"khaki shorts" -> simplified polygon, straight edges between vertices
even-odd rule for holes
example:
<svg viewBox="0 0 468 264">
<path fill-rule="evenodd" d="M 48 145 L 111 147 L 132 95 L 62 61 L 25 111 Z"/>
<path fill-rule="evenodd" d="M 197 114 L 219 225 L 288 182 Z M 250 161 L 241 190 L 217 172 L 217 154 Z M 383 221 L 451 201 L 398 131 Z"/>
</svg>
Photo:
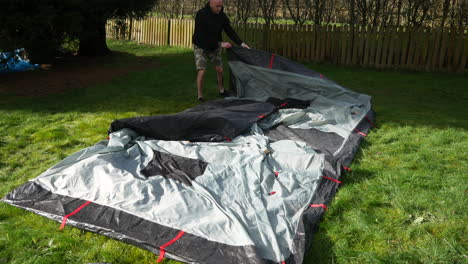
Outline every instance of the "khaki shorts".
<svg viewBox="0 0 468 264">
<path fill-rule="evenodd" d="M 211 52 L 204 51 L 204 50 L 200 48 L 195 45 L 193 45 L 194 52 L 195 58 L 195 62 L 197 70 L 207 69 L 208 65 L 208 61 L 210 61 L 213 66 L 222 68 L 223 64 L 222 57 L 222 51 L 221 47 Z"/>
</svg>

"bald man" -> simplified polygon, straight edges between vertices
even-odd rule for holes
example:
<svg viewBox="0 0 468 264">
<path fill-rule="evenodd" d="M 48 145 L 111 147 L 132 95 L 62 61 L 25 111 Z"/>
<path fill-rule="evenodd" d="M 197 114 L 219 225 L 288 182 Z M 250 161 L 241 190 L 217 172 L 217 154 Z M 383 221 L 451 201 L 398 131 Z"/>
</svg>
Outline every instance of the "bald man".
<svg viewBox="0 0 468 264">
<path fill-rule="evenodd" d="M 204 101 L 203 94 L 203 80 L 209 61 L 214 67 L 217 74 L 217 81 L 220 96 L 225 96 L 223 76 L 223 64 L 221 54 L 221 48 L 231 48 L 232 44 L 228 42 L 222 42 L 222 31 L 224 30 L 231 40 L 237 44 L 245 48 L 249 48 L 238 36 L 231 26 L 229 19 L 223 11 L 223 0 L 210 0 L 205 7 L 199 10 L 196 15 L 195 22 L 195 31 L 192 38 L 195 57 L 195 62 L 197 70 L 197 79 L 198 101 Z"/>
</svg>

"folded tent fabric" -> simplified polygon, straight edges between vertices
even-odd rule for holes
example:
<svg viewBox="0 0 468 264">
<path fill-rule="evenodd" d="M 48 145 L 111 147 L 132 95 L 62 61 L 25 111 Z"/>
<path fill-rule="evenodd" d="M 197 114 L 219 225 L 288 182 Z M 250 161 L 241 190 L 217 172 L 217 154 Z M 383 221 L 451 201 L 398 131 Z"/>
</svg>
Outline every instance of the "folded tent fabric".
<svg viewBox="0 0 468 264">
<path fill-rule="evenodd" d="M 172 115 L 137 117 L 117 120 L 112 123 L 109 132 L 114 132 L 128 127 L 141 135 L 154 139 L 169 140 L 186 140 L 196 142 L 218 142 L 233 139 L 259 120 L 259 116 L 268 115 L 277 109 L 272 104 L 250 100 L 219 100 L 215 101 L 211 101 L 189 109 L 180 113 Z"/>
</svg>

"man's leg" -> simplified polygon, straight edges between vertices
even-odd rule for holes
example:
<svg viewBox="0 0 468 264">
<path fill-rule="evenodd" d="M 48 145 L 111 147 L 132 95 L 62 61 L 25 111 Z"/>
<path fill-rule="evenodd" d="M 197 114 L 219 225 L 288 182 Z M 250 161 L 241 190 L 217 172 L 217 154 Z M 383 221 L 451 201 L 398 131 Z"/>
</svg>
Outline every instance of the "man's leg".
<svg viewBox="0 0 468 264">
<path fill-rule="evenodd" d="M 215 66 L 215 68 L 217 75 L 218 88 L 220 93 L 224 93 L 224 85 L 223 72 L 223 68 L 219 66 Z"/>
<path fill-rule="evenodd" d="M 204 69 L 199 69 L 197 73 L 197 81 L 196 79 L 197 84 L 198 98 L 203 97 L 203 81 L 206 70 Z"/>
<path fill-rule="evenodd" d="M 197 71 L 197 75 L 196 82 L 197 87 L 198 99 L 203 98 L 203 81 L 207 66 L 207 56 L 203 50 L 199 48 L 195 45 L 193 45 L 195 58 L 195 62 Z"/>
<path fill-rule="evenodd" d="M 218 49 L 214 51 L 212 61 L 213 65 L 214 65 L 217 76 L 218 89 L 221 94 L 224 94 L 225 90 L 224 88 L 223 69 L 222 50 L 220 46 Z"/>
</svg>

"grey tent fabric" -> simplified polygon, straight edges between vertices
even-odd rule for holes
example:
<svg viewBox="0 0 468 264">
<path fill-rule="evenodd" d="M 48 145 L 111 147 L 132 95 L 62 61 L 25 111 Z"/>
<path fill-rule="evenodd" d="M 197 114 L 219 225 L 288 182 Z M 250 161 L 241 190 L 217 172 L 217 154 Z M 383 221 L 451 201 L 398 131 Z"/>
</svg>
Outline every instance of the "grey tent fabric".
<svg viewBox="0 0 468 264">
<path fill-rule="evenodd" d="M 62 170 L 55 169 L 34 179 L 33 182 L 56 194 L 77 198 L 132 213 L 144 219 L 214 241 L 234 246 L 255 245 L 263 258 L 278 261 L 285 259 L 290 253 L 287 249 L 294 236 L 296 227 L 302 212 L 308 208 L 321 175 L 324 156 L 316 154 L 314 150 L 301 143 L 285 140 L 269 144 L 267 138 L 253 131 L 252 134 L 237 138 L 232 143 L 193 143 L 134 139 L 119 150 L 95 155 Z M 160 177 L 147 178 L 137 169 L 153 160 L 154 150 L 161 152 L 169 151 L 173 155 L 193 159 L 199 159 L 209 164 L 204 174 L 193 180 L 191 187 Z M 111 141 L 120 141 L 119 137 L 113 136 Z M 278 171 L 281 176 L 277 179 L 274 173 Z M 264 153 L 267 148 L 272 152 L 268 155 Z M 130 133 L 122 134 L 125 139 Z M 268 195 L 274 191 L 276 195 Z"/>
<path fill-rule="evenodd" d="M 275 58 L 281 63 L 270 63 L 273 69 L 258 63 L 268 61 L 270 54 L 256 50 L 232 49 L 229 64 L 237 97 L 203 104 L 175 115 L 118 120 L 111 125 L 109 139 L 73 154 L 40 175 L 12 191 L 2 201 L 26 209 L 54 220 L 121 240 L 171 258 L 191 263 L 301 263 L 311 240 L 311 235 L 337 189 L 344 166 L 349 166 L 363 138 L 363 134 L 368 132 L 374 119 L 369 96 L 353 92 L 318 74 L 280 57 Z M 254 53 L 258 61 L 251 62 L 246 58 Z M 171 246 L 161 247 L 171 240 Z M 67 218 L 71 212 L 82 210 Z M 183 120 L 190 122 L 178 125 Z"/>
<path fill-rule="evenodd" d="M 279 99 L 288 98 L 311 101 L 311 105 L 306 109 L 302 111 L 285 109 L 272 123 L 289 122 L 291 127 L 304 129 L 315 128 L 325 132 L 333 132 L 345 138 L 347 138 L 351 132 L 370 110 L 370 97 L 366 95 L 356 93 L 348 90 L 328 80 L 299 75 L 294 73 L 285 72 L 246 64 L 241 62 L 236 61 L 228 63 L 235 77 L 238 98 L 254 98 L 258 100 L 266 101 L 270 97 L 281 98 Z"/>
</svg>

